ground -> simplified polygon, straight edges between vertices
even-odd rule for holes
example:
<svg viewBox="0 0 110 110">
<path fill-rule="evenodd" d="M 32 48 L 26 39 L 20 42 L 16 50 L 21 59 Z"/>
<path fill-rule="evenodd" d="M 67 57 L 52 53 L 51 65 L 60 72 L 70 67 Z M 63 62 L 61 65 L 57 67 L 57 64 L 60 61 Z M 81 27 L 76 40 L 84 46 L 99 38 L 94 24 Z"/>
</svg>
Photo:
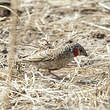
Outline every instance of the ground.
<svg viewBox="0 0 110 110">
<path fill-rule="evenodd" d="M 17 32 L 16 55 L 16 61 L 24 56 L 30 55 L 33 51 L 39 51 L 42 49 L 53 48 L 61 44 L 69 39 L 72 39 L 76 42 L 80 43 L 87 51 L 88 57 L 81 56 L 77 57 L 77 61 L 73 59 L 67 67 L 52 72 L 55 74 L 62 78 L 59 80 L 53 76 L 48 74 L 46 70 L 37 71 L 36 67 L 32 65 L 20 65 L 20 69 L 19 66 L 15 69 L 15 73 L 12 80 L 11 85 L 9 97 L 10 97 L 10 103 L 9 110 L 53 110 L 110 110 L 110 48 L 110 21 L 110 2 L 102 0 L 93 0 L 95 1 L 87 0 L 40 0 L 35 0 L 32 2 L 25 2 L 21 4 L 23 12 L 19 16 L 19 20 L 17 26 Z M 3 17 L 0 18 L 0 80 L 0 92 L 1 98 L 5 91 L 7 87 L 7 81 L 6 83 L 8 66 L 7 57 L 9 50 L 9 33 L 11 26 L 11 16 L 5 18 Z M 1 109 L 3 109 L 2 106 L 2 97 L 0 101 Z"/>
</svg>

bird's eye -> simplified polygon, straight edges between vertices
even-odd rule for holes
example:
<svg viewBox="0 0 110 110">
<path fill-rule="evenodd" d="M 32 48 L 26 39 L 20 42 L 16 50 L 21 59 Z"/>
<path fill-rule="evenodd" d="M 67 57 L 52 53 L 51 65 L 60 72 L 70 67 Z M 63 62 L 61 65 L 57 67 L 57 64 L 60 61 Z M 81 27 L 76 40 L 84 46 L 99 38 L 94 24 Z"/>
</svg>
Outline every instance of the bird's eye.
<svg viewBox="0 0 110 110">
<path fill-rule="evenodd" d="M 74 41 L 70 40 L 69 39 L 69 43 L 72 43 Z"/>
</svg>

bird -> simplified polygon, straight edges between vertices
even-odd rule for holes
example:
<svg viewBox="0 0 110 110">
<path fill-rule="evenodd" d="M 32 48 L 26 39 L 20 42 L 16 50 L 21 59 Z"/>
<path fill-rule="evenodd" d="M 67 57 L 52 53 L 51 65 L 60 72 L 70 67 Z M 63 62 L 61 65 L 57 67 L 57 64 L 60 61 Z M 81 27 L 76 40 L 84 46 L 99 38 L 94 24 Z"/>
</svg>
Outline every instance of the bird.
<svg viewBox="0 0 110 110">
<path fill-rule="evenodd" d="M 69 40 L 65 42 L 62 44 L 57 46 L 57 47 L 50 49 L 52 48 L 50 48 L 36 52 L 27 57 L 23 59 L 22 58 L 22 62 L 29 62 L 35 65 L 36 65 L 38 71 L 40 69 L 45 69 L 49 71 L 49 73 L 53 73 L 50 71 L 57 70 L 58 70 L 64 67 L 74 59 L 74 57 L 81 56 L 79 55 L 88 56 L 86 51 L 79 43 L 75 43 L 73 40 Z"/>
</svg>

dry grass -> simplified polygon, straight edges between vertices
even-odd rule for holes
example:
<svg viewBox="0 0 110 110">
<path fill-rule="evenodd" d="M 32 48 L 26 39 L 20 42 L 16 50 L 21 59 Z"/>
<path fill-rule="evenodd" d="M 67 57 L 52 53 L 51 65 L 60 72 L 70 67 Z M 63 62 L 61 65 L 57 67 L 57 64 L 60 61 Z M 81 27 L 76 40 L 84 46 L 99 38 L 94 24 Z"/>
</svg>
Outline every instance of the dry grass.
<svg viewBox="0 0 110 110">
<path fill-rule="evenodd" d="M 23 13 L 19 17 L 19 21 L 17 24 L 17 35 L 16 60 L 17 60 L 32 53 L 33 51 L 47 48 L 50 46 L 55 47 L 53 46 L 59 45 L 63 42 L 71 38 L 80 43 L 84 46 L 87 51 L 89 55 L 87 58 L 83 57 L 77 57 L 77 63 L 71 61 L 68 66 L 57 71 L 53 71 L 53 73 L 61 77 L 61 80 L 57 80 L 54 76 L 46 74 L 46 71 L 37 71 L 36 68 L 31 65 L 22 66 L 16 70 L 16 74 L 12 74 L 11 87 L 9 91 L 9 110 L 56 110 L 110 110 L 110 48 L 110 33 L 109 35 L 110 27 L 109 21 L 110 19 L 109 10 L 109 6 L 110 2 L 107 2 L 98 0 L 92 1 L 82 0 L 78 1 L 74 0 L 64 0 L 62 3 L 62 0 L 35 0 L 32 2 L 22 2 L 21 5 L 23 9 Z M 8 76 L 7 73 L 8 69 L 7 58 L 7 53 L 3 52 L 3 50 L 9 50 L 9 33 L 11 25 L 11 17 L 4 19 L 0 19 L 0 55 L 1 53 L 0 64 L 0 104 L 1 110 L 4 109 L 2 105 L 3 100 L 3 96 L 6 91 L 8 85 L 6 80 Z M 44 41 L 47 40 L 48 42 Z"/>
</svg>

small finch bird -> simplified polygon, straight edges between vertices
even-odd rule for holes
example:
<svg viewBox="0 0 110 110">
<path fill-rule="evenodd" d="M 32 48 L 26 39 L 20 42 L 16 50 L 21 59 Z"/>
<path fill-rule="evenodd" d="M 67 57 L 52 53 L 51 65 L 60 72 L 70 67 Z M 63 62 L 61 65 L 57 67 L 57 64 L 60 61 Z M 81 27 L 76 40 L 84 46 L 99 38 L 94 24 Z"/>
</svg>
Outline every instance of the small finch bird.
<svg viewBox="0 0 110 110">
<path fill-rule="evenodd" d="M 75 43 L 71 40 L 68 41 L 61 45 L 53 49 L 49 49 L 49 48 L 46 50 L 42 50 L 35 53 L 30 56 L 27 56 L 29 57 L 23 59 L 22 61 L 25 62 L 32 62 L 32 64 L 37 65 L 35 66 L 39 69 L 37 70 L 41 69 L 45 69 L 49 70 L 50 74 L 51 72 L 51 70 L 57 70 L 65 66 L 75 58 L 73 57 L 77 57 L 78 55 L 82 55 L 87 56 L 86 50 L 78 43 Z"/>
</svg>

